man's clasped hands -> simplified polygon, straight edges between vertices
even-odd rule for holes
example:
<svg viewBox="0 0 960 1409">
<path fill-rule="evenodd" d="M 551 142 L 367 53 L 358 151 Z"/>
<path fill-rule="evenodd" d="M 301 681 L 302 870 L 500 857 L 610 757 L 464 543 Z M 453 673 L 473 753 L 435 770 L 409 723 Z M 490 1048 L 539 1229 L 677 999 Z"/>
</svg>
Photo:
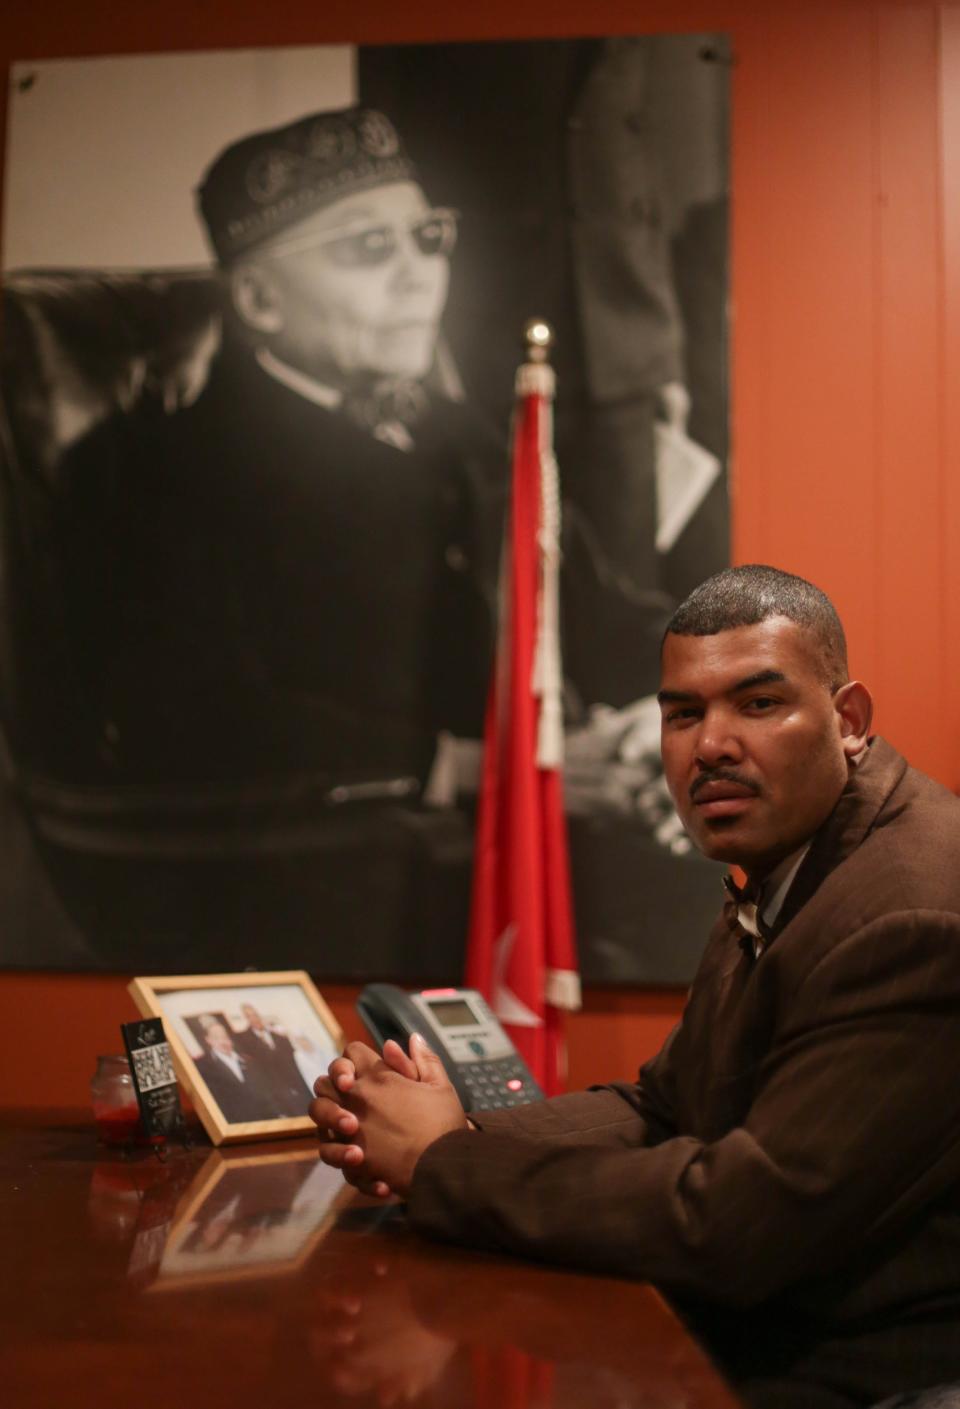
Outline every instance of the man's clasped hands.
<svg viewBox="0 0 960 1409">
<path fill-rule="evenodd" d="M 408 1055 L 396 1041 L 385 1042 L 382 1058 L 362 1042 L 349 1042 L 343 1055 L 332 1062 L 327 1076 L 318 1078 L 309 1114 L 320 1129 L 320 1158 L 329 1166 L 340 1169 L 348 1182 L 364 1193 L 383 1198 L 393 1193 L 405 1196 L 409 1191 L 417 1161 L 428 1146 L 449 1131 L 471 1128 L 458 1097 L 438 1056 L 418 1033 L 412 1036 Z"/>
</svg>

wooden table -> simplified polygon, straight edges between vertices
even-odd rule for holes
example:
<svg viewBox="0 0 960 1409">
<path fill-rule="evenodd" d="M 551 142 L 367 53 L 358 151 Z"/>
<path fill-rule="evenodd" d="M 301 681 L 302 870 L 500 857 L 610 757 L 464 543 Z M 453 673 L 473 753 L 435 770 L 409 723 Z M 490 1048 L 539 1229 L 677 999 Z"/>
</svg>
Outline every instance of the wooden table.
<svg viewBox="0 0 960 1409">
<path fill-rule="evenodd" d="M 44 1123 L 5 1122 L 0 1134 L 0 1230 L 3 1266 L 0 1319 L 5 1343 L 0 1393 L 7 1409 L 73 1406 L 203 1409 L 413 1405 L 444 1409 L 731 1409 L 739 1402 L 656 1291 L 643 1284 L 579 1275 L 428 1244 L 408 1230 L 400 1205 L 387 1208 L 356 1197 L 319 1161 L 312 1141 L 173 1151 L 163 1164 L 150 1151 L 126 1158 L 98 1146 L 90 1120 L 78 1115 Z"/>
</svg>

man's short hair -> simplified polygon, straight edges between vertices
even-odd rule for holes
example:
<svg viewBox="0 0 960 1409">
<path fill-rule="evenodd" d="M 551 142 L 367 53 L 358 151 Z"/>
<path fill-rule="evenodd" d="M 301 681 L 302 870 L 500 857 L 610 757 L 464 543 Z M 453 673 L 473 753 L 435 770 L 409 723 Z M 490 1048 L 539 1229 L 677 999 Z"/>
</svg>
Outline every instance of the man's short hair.
<svg viewBox="0 0 960 1409">
<path fill-rule="evenodd" d="M 725 569 L 713 575 L 695 589 L 676 610 L 665 629 L 664 640 L 668 634 L 705 636 L 740 627 L 755 625 L 772 617 L 783 616 L 809 631 L 816 640 L 825 684 L 833 692 L 849 679 L 845 635 L 836 609 L 823 591 L 805 579 L 766 565 L 750 564 Z"/>
</svg>

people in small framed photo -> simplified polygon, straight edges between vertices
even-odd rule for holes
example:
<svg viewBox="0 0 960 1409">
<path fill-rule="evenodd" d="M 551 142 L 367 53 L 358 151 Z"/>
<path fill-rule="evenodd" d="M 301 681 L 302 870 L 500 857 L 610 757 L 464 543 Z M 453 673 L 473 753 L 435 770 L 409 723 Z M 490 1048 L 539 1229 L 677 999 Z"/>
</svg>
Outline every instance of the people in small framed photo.
<svg viewBox="0 0 960 1409">
<path fill-rule="evenodd" d="M 315 1079 L 342 1048 L 342 1029 L 307 974 L 298 970 L 274 973 L 136 978 L 129 989 L 142 1014 L 162 1018 L 179 1078 L 189 1094 L 214 1145 L 312 1132 L 307 1112 Z"/>
</svg>

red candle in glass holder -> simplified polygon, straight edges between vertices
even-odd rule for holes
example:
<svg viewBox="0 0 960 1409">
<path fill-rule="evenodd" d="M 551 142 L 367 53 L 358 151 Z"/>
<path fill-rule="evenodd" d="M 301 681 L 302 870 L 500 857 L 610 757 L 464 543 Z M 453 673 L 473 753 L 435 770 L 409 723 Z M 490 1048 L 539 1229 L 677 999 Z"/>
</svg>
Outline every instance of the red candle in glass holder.
<svg viewBox="0 0 960 1409">
<path fill-rule="evenodd" d="M 91 1082 L 91 1093 L 94 1117 L 99 1138 L 109 1145 L 122 1146 L 146 1141 L 140 1118 L 139 1108 L 127 1057 L 117 1055 L 106 1055 L 97 1057 L 97 1067 Z"/>
</svg>

